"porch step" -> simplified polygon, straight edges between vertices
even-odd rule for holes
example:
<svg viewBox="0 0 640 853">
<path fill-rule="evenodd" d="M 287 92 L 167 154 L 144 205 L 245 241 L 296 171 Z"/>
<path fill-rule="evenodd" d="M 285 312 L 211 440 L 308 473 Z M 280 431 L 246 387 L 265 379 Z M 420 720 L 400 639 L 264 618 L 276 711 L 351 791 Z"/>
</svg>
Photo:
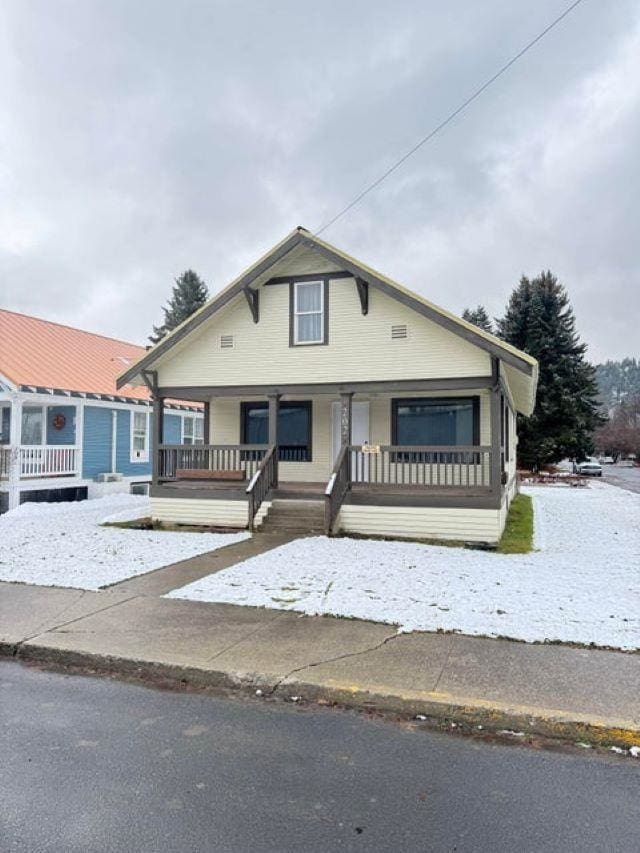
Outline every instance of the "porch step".
<svg viewBox="0 0 640 853">
<path fill-rule="evenodd" d="M 261 532 L 276 533 L 293 533 L 300 534 L 311 533 L 320 534 L 324 532 L 324 505 L 322 501 L 301 500 L 274 500 L 266 514 L 259 528 Z"/>
</svg>

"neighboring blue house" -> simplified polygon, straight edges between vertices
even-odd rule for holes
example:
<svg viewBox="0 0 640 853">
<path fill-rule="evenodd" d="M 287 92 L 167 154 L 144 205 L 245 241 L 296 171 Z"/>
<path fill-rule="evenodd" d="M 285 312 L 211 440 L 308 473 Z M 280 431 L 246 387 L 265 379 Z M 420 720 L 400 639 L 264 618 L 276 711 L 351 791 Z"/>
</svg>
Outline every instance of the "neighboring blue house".
<svg viewBox="0 0 640 853">
<path fill-rule="evenodd" d="M 122 369 L 142 356 L 145 348 L 8 311 L 0 311 L 0 512 L 26 501 L 74 500 L 116 492 L 145 489 L 151 479 L 152 437 L 150 426 L 151 402 L 148 391 L 138 388 L 126 388 L 116 392 L 115 379 Z M 164 439 L 165 444 L 198 444 L 204 441 L 204 416 L 202 407 L 193 404 L 175 402 L 164 404 Z"/>
</svg>

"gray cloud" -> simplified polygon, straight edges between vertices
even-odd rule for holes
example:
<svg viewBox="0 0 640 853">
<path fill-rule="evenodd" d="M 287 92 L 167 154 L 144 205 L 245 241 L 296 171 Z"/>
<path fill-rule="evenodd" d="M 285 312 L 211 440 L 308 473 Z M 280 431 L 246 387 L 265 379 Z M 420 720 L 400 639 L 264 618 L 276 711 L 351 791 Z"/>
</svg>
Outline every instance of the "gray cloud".
<svg viewBox="0 0 640 853">
<path fill-rule="evenodd" d="M 5 0 L 0 33 L 0 274 L 3 306 L 143 343 L 169 292 L 173 278 L 189 265 L 199 271 L 214 292 L 298 223 L 314 230 L 388 166 L 565 6 L 557 0 L 529 4 L 480 3 L 364 2 L 165 2 Z M 593 360 L 638 353 L 640 286 L 637 240 L 640 200 L 640 13 L 632 0 L 612 4 L 585 3 L 479 101 L 323 236 L 453 311 L 481 302 L 498 315 L 519 276 L 550 268 L 566 283 Z"/>
</svg>

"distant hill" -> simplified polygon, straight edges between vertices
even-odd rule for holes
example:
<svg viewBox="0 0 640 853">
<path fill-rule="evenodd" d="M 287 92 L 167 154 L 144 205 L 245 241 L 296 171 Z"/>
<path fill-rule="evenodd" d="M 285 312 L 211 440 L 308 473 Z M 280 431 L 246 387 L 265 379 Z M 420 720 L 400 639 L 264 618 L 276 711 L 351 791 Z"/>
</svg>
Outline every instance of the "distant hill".
<svg viewBox="0 0 640 853">
<path fill-rule="evenodd" d="M 640 395 L 640 359 L 632 358 L 626 358 L 621 361 L 608 361 L 603 364 L 596 365 L 596 376 L 600 397 L 603 407 L 609 410 L 613 409 L 623 400 L 630 396 Z"/>
</svg>

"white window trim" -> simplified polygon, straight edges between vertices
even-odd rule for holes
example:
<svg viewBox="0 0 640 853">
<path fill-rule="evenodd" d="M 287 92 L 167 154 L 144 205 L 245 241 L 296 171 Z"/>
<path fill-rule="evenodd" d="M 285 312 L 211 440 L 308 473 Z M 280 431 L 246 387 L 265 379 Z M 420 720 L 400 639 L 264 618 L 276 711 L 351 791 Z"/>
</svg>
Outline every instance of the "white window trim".
<svg viewBox="0 0 640 853">
<path fill-rule="evenodd" d="M 201 445 L 206 443 L 204 439 L 204 430 L 201 438 L 197 434 L 196 424 L 200 422 L 204 425 L 204 418 L 195 413 L 185 413 L 181 415 L 181 444 L 185 445 L 185 420 L 188 418 L 193 420 L 193 432 L 189 437 L 192 441 L 192 445 Z"/>
<path fill-rule="evenodd" d="M 131 463 L 148 463 L 149 459 L 150 431 L 150 416 L 148 412 L 132 410 L 130 418 L 130 459 Z M 146 424 L 145 435 L 145 449 L 141 451 L 134 450 L 134 433 L 135 415 L 144 415 Z"/>
<path fill-rule="evenodd" d="M 294 282 L 293 327 L 293 342 L 295 346 L 316 345 L 325 343 L 325 291 L 324 282 L 321 278 L 320 280 L 304 281 Z M 308 311 L 299 311 L 297 306 L 298 300 L 298 288 L 301 286 L 307 286 L 314 284 L 320 286 L 321 302 L 320 310 Z M 297 320 L 299 316 L 317 315 L 319 313 L 321 318 L 320 329 L 320 338 L 315 340 L 307 340 L 301 341 L 298 337 L 298 324 Z"/>
</svg>

